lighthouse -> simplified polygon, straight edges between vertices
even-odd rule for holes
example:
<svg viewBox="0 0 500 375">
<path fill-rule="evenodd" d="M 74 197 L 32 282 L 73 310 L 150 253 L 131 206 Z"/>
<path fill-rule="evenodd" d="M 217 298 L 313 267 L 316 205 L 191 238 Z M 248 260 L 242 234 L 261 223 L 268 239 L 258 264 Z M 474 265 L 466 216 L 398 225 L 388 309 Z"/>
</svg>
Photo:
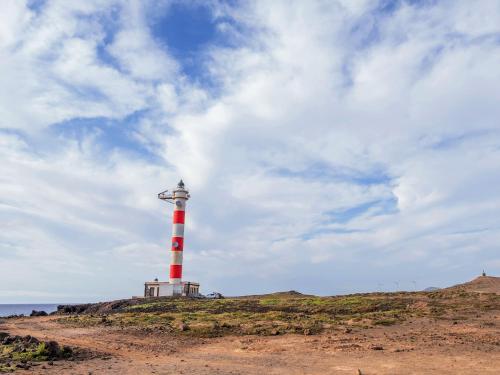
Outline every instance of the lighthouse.
<svg viewBox="0 0 500 375">
<path fill-rule="evenodd" d="M 189 198 L 189 192 L 185 189 L 185 185 L 181 179 L 176 188 L 171 195 L 167 192 L 159 193 L 158 198 L 163 200 L 172 202 L 174 203 L 172 235 L 171 244 L 171 257 L 169 277 L 169 282 L 174 285 L 180 285 L 182 280 L 182 265 L 183 257 L 184 231 L 186 202 Z"/>
<path fill-rule="evenodd" d="M 182 281 L 183 254 L 184 252 L 184 234 L 186 211 L 186 202 L 190 197 L 189 192 L 186 188 L 182 178 L 175 189 L 171 192 L 167 190 L 158 194 L 158 198 L 166 202 L 173 204 L 172 227 L 172 231 L 170 247 L 170 257 L 169 278 L 169 282 L 163 282 L 156 279 L 154 281 L 145 283 L 144 296 L 147 297 L 173 296 L 194 296 L 199 295 L 199 283 Z"/>
</svg>

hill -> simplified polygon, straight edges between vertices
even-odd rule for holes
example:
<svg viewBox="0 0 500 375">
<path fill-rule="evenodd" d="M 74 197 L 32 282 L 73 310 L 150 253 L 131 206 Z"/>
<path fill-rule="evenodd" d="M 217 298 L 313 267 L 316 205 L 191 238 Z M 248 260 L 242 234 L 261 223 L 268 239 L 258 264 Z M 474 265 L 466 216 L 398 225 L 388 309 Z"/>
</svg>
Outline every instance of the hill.
<svg viewBox="0 0 500 375">
<path fill-rule="evenodd" d="M 425 292 L 431 292 L 436 291 L 441 289 L 437 287 L 431 287 L 433 286 L 429 287 L 428 287 L 423 290 Z"/>
<path fill-rule="evenodd" d="M 489 293 L 493 293 L 500 294 L 500 277 L 486 276 L 480 276 L 470 281 L 462 284 L 456 285 L 446 289 L 461 289 L 470 292 Z"/>
</svg>

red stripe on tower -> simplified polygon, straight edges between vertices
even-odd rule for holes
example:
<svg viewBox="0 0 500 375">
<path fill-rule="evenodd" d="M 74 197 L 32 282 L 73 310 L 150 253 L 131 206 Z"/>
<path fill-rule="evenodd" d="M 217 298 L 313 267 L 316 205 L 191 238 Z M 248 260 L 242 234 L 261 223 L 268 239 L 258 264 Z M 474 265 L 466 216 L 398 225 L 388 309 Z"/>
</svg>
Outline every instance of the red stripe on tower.
<svg viewBox="0 0 500 375">
<path fill-rule="evenodd" d="M 175 210 L 174 208 L 173 219 L 173 223 L 176 224 L 184 224 L 185 220 L 185 211 L 183 210 Z"/>
<path fill-rule="evenodd" d="M 171 251 L 183 251 L 183 244 L 184 240 L 183 237 L 172 237 L 172 246 Z"/>
<path fill-rule="evenodd" d="M 173 279 L 181 279 L 182 277 L 182 265 L 176 265 L 172 264 L 171 266 L 170 264 L 170 278 Z"/>
</svg>

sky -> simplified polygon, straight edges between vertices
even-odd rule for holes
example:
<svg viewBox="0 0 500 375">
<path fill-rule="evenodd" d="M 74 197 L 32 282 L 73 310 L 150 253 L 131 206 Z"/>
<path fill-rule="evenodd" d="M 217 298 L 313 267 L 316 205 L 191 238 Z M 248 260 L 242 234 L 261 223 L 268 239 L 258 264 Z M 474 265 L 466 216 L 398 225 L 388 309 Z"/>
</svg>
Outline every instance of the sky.
<svg viewBox="0 0 500 375">
<path fill-rule="evenodd" d="M 41 1 L 3 0 L 0 22 L 0 303 L 71 302 L 100 301 L 142 295 L 145 280 L 168 280 L 172 207 L 157 199 L 157 193 L 175 186 L 181 177 L 191 194 L 186 213 L 184 280 L 201 282 L 201 291 L 237 295 L 292 290 L 322 295 L 444 287 L 471 279 L 483 272 L 500 275 L 500 1 L 401 1 L 334 0 L 328 1 L 161 1 L 133 0 Z"/>
</svg>

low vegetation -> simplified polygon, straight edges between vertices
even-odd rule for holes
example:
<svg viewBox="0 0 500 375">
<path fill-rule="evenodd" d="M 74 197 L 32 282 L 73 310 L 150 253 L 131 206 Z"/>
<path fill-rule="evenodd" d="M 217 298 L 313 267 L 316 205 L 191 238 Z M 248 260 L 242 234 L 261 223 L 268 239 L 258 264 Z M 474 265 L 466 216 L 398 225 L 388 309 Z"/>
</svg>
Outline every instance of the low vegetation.
<svg viewBox="0 0 500 375">
<path fill-rule="evenodd" d="M 24 369 L 28 369 L 39 364 L 40 362 L 82 357 L 82 352 L 76 352 L 71 348 L 67 346 L 60 347 L 58 343 L 54 341 L 40 341 L 34 337 L 30 336 L 10 336 L 8 333 L 0 332 L 0 372 L 12 372 L 19 368 Z"/>
<path fill-rule="evenodd" d="M 458 289 L 431 292 L 401 293 L 377 293 L 330 297 L 307 296 L 296 292 L 280 293 L 266 295 L 219 299 L 215 300 L 205 299 L 173 298 L 138 299 L 91 306 L 82 313 L 62 317 L 58 320 L 68 326 L 96 326 L 103 325 L 123 329 L 128 328 L 168 332 L 172 334 L 201 337 L 213 337 L 227 335 L 277 335 L 290 333 L 311 334 L 350 327 L 361 327 L 366 328 L 399 324 L 409 319 L 425 316 L 436 319 L 464 319 L 480 311 L 498 310 L 500 306 L 500 296 L 493 294 L 476 293 Z"/>
</svg>

